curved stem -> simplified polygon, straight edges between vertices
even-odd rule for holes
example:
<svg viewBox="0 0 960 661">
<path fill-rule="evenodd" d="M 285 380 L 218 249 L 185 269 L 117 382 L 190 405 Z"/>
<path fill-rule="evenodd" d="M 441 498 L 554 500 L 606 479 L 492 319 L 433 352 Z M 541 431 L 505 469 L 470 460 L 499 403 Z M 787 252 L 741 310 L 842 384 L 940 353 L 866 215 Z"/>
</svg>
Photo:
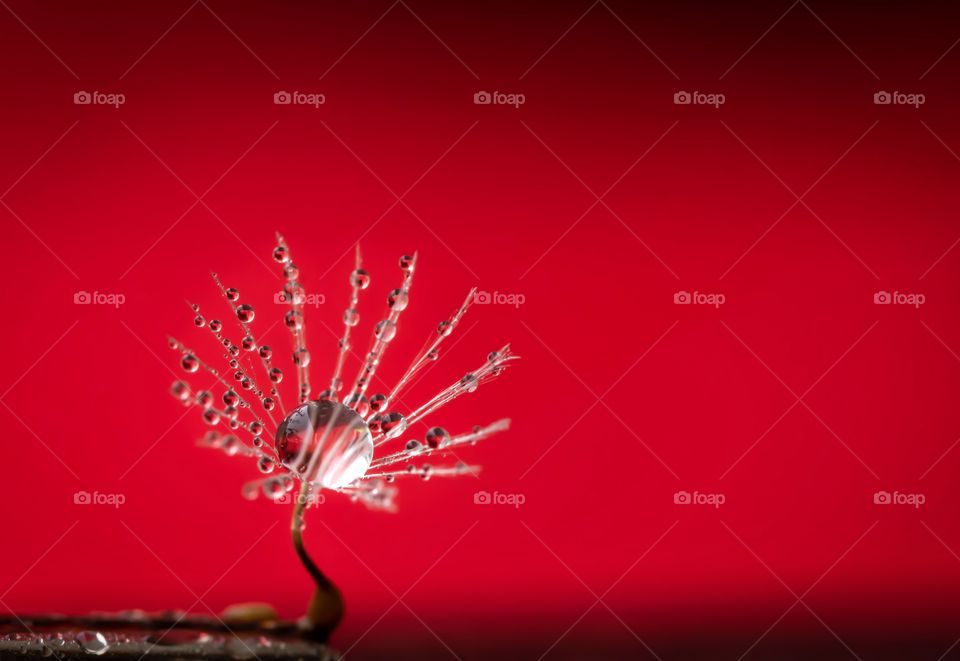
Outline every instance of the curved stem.
<svg viewBox="0 0 960 661">
<path fill-rule="evenodd" d="M 308 482 L 303 482 L 295 504 L 291 522 L 291 534 L 294 547 L 303 565 L 317 584 L 317 588 L 308 606 L 306 620 L 310 626 L 310 635 L 322 641 L 326 640 L 342 619 L 344 611 L 343 600 L 339 590 L 322 572 L 307 552 L 303 543 L 303 518 L 310 496 L 310 487 Z"/>
<path fill-rule="evenodd" d="M 309 498 L 309 482 L 303 481 L 300 492 L 295 504 L 291 522 L 291 532 L 293 544 L 298 556 L 310 575 L 321 589 L 329 590 L 334 587 L 333 583 L 324 575 L 309 555 L 304 547 L 302 535 L 303 525 L 303 518 Z"/>
</svg>

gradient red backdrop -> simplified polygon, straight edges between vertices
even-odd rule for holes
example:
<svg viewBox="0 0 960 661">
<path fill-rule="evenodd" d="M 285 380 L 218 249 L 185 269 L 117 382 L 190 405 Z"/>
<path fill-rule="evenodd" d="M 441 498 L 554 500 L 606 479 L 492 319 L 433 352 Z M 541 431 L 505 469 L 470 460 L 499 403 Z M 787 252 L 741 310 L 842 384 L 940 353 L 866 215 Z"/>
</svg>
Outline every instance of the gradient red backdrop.
<svg viewBox="0 0 960 661">
<path fill-rule="evenodd" d="M 193 447 L 204 428 L 196 411 L 188 415 L 166 394 L 177 359 L 165 346 L 168 332 L 216 357 L 209 333 L 192 328 L 184 297 L 211 309 L 222 304 L 207 273 L 213 269 L 258 307 L 257 325 L 277 347 L 289 342 L 270 299 L 280 280 L 269 259 L 275 229 L 287 235 L 307 288 L 326 297 L 307 317 L 315 383 L 330 373 L 355 242 L 360 241 L 372 280 L 360 332 L 368 333 L 398 277 L 397 256 L 419 249 L 418 282 L 380 375 L 389 383 L 469 288 L 523 296 L 523 305 L 476 305 L 455 345 L 411 394 L 425 398 L 508 340 L 524 359 L 502 379 L 455 403 L 434 419 L 452 430 L 510 415 L 514 429 L 461 454 L 485 466 L 479 478 L 402 482 L 397 515 L 380 514 L 331 496 L 308 520 L 307 542 L 348 597 L 348 616 L 333 642 L 351 656 L 370 659 L 400 640 L 422 658 L 467 657 L 497 648 L 523 658 L 680 656 L 713 646 L 728 658 L 785 658 L 792 640 L 819 641 L 825 653 L 866 658 L 902 639 L 936 659 L 959 636 L 960 526 L 958 519 L 960 348 L 958 211 L 960 28 L 955 11 L 928 4 L 786 2 L 714 7 L 597 2 L 537 4 L 365 3 L 36 3 L 7 0 L 0 9 L 2 335 L 5 363 L 0 412 L 7 465 L 0 602 L 14 612 L 189 608 L 202 614 L 241 600 L 272 600 L 288 618 L 301 614 L 310 587 L 287 539 L 288 506 L 241 500 L 240 484 L 256 475 L 252 464 Z M 124 495 L 119 508 L 74 505 L 78 490 Z M 324 94 L 320 107 L 273 104 L 280 90 Z M 122 306 L 73 304 L 77 291 L 123 294 Z M 525 496 L 521 507 L 474 504 L 480 490 Z M 74 104 L 78 91 L 125 95 L 120 107 Z M 721 106 L 673 103 L 680 91 L 725 95 Z M 923 295 L 923 305 L 874 304 L 878 291 Z M 723 305 L 674 304 L 679 291 L 723 295 Z M 681 491 L 722 495 L 720 507 L 674 503 Z M 920 106 L 874 103 L 880 91 L 924 95 Z M 523 105 L 475 104 L 480 91 L 523 95 Z M 881 491 L 921 495 L 921 506 L 874 503 Z"/>
</svg>

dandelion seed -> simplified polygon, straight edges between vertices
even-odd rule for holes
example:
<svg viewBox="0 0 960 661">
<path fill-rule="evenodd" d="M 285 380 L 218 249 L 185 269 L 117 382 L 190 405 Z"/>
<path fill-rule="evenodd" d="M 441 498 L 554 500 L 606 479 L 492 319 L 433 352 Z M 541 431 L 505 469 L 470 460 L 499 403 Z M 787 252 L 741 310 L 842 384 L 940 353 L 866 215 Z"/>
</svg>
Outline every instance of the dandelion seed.
<svg viewBox="0 0 960 661">
<path fill-rule="evenodd" d="M 321 634 L 328 634 L 343 615 L 339 592 L 307 555 L 302 543 L 303 511 L 322 500 L 316 496 L 324 490 L 340 493 L 373 509 L 393 510 L 397 488 L 391 485 L 402 476 L 426 479 L 476 473 L 480 468 L 459 461 L 452 466 L 412 463 L 478 441 L 510 428 L 507 418 L 453 436 L 442 427 L 429 427 L 422 439 L 410 438 L 412 427 L 464 393 L 471 393 L 500 374 L 515 358 L 508 345 L 489 353 L 480 366 L 466 373 L 425 402 L 412 409 L 402 404 L 400 395 L 422 369 L 438 360 L 440 345 L 452 334 L 472 303 L 476 290 L 471 290 L 453 315 L 441 321 L 395 385 L 368 396 L 383 358 L 398 332 L 401 314 L 409 305 L 418 254 L 404 255 L 398 261 L 403 280 L 387 295 L 385 315 L 376 322 L 369 348 L 349 389 L 344 389 L 344 373 L 351 351 L 353 331 L 360 321 L 360 294 L 370 286 L 371 276 L 363 267 L 358 245 L 349 279 L 350 297 L 342 318 L 343 332 L 337 344 L 337 360 L 327 388 L 311 397 L 310 354 L 307 348 L 304 308 L 307 297 L 289 247 L 279 233 L 272 257 L 281 267 L 285 282 L 281 301 L 290 305 L 281 318 L 292 337 L 291 373 L 296 375 L 298 404 L 287 413 L 279 389 L 285 372 L 274 363 L 275 350 L 259 342 L 251 326 L 259 316 L 235 287 L 226 287 L 214 272 L 213 277 L 227 304 L 240 329 L 239 342 L 232 340 L 220 319 L 205 319 L 198 306 L 189 303 L 196 327 L 212 333 L 222 348 L 229 374 L 239 389 L 181 342 L 171 337 L 169 344 L 179 355 L 180 366 L 188 375 L 209 374 L 222 388 L 223 409 L 215 407 L 215 395 L 208 390 L 193 391 L 186 381 L 176 381 L 170 392 L 181 404 L 198 406 L 205 422 L 213 427 L 199 442 L 234 456 L 253 457 L 263 478 L 243 484 L 242 495 L 250 500 L 261 494 L 278 501 L 300 484 L 291 528 L 295 549 L 319 587 L 307 615 Z M 279 407 L 279 423 L 271 413 Z M 398 450 L 385 447 L 394 443 Z"/>
</svg>

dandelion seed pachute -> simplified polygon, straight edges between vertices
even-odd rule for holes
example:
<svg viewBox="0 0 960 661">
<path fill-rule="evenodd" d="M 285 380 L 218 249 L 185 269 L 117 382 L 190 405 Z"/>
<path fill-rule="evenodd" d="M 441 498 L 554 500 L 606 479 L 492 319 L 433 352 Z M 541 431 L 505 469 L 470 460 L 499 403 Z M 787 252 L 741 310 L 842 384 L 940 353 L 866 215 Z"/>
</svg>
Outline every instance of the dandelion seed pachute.
<svg viewBox="0 0 960 661">
<path fill-rule="evenodd" d="M 195 390 L 185 381 L 174 382 L 171 393 L 186 405 L 198 407 L 205 422 L 213 427 L 200 444 L 218 448 L 227 454 L 254 458 L 263 477 L 244 486 L 243 494 L 251 498 L 261 494 L 280 500 L 299 483 L 304 494 L 327 490 L 343 493 L 373 508 L 392 510 L 396 478 L 415 475 L 423 479 L 473 473 L 480 468 L 462 463 L 434 466 L 424 461 L 432 455 L 447 454 L 509 428 L 508 418 L 452 435 L 442 427 L 430 427 L 421 438 L 413 438 L 412 429 L 448 403 L 500 375 L 515 358 L 508 345 L 490 353 L 483 363 L 416 407 L 402 412 L 396 406 L 400 395 L 426 366 L 437 360 L 441 345 L 455 330 L 473 302 L 475 288 L 449 318 L 442 320 L 395 384 L 378 393 L 373 385 L 377 370 L 398 330 L 400 318 L 409 304 L 418 255 L 400 257 L 400 284 L 388 293 L 386 314 L 375 324 L 370 343 L 348 390 L 343 377 L 353 352 L 351 345 L 360 316 L 360 299 L 372 280 L 363 267 L 359 247 L 349 279 L 350 297 L 342 318 L 343 332 L 338 343 L 336 363 L 327 388 L 312 396 L 304 310 L 307 296 L 290 248 L 279 233 L 273 255 L 286 280 L 279 301 L 288 304 L 282 319 L 292 337 L 291 363 L 297 381 L 296 404 L 288 411 L 281 393 L 285 366 L 277 364 L 278 352 L 258 340 L 254 328 L 257 317 L 254 305 L 242 299 L 238 289 L 224 285 L 216 274 L 212 276 L 226 303 L 239 337 L 217 318 L 207 319 L 198 305 L 190 303 L 196 327 L 209 329 L 223 348 L 228 369 L 223 375 L 182 342 L 171 338 L 170 346 L 180 353 L 180 366 L 189 374 L 208 374 L 221 392 L 218 398 L 209 390 Z"/>
</svg>

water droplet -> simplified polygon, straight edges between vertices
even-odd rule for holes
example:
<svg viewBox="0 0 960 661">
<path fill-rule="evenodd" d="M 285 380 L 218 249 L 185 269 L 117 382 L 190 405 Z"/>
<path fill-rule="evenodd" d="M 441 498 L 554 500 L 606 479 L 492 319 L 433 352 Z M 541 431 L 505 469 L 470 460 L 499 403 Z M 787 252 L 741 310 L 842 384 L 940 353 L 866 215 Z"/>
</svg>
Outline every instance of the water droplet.
<svg viewBox="0 0 960 661">
<path fill-rule="evenodd" d="M 387 403 L 387 397 L 384 395 L 379 393 L 372 396 L 369 401 L 370 408 L 375 411 L 379 411 L 383 410 Z"/>
<path fill-rule="evenodd" d="M 284 273 L 288 280 L 296 280 L 299 276 L 299 268 L 292 262 L 288 262 L 284 267 Z"/>
<path fill-rule="evenodd" d="M 362 289 L 366 289 L 370 283 L 370 276 L 364 269 L 357 269 L 350 275 L 350 282 L 352 286 Z"/>
<path fill-rule="evenodd" d="M 190 395 L 190 390 L 188 385 L 182 381 L 175 381 L 171 386 L 170 393 L 177 399 L 184 401 L 188 400 Z"/>
<path fill-rule="evenodd" d="M 375 334 L 382 342 L 389 342 L 396 336 L 396 324 L 392 321 L 388 319 L 379 321 L 375 328 Z"/>
<path fill-rule="evenodd" d="M 437 449 L 449 438 L 449 434 L 443 427 L 432 427 L 427 433 L 425 437 L 426 443 L 433 449 Z"/>
<path fill-rule="evenodd" d="M 228 352 L 231 356 L 235 357 L 239 355 L 240 351 L 239 347 L 236 346 L 236 345 L 232 345 L 228 347 Z"/>
<path fill-rule="evenodd" d="M 322 402 L 329 401 L 334 398 L 334 392 L 329 389 L 320 392 L 317 396 L 317 401 Z"/>
<path fill-rule="evenodd" d="M 187 353 L 182 356 L 181 361 L 181 366 L 187 373 L 194 373 L 198 371 L 199 367 L 199 361 L 193 354 Z"/>
<path fill-rule="evenodd" d="M 434 361 L 438 359 L 439 353 L 438 349 L 434 348 L 427 353 L 426 358 L 429 360 Z"/>
<path fill-rule="evenodd" d="M 273 398 L 269 397 L 263 397 L 262 404 L 265 410 L 269 411 L 273 410 L 275 406 L 275 402 Z"/>
<path fill-rule="evenodd" d="M 211 425 L 215 425 L 219 423 L 220 419 L 219 413 L 215 410 L 211 408 L 208 408 L 203 411 L 203 418 L 206 423 Z"/>
<path fill-rule="evenodd" d="M 259 347 L 258 353 L 260 357 L 264 359 L 269 360 L 272 356 L 272 350 L 268 345 L 263 345 Z"/>
<path fill-rule="evenodd" d="M 198 315 L 194 318 L 194 322 L 195 326 L 199 327 L 203 327 L 204 326 L 206 322 L 203 316 L 202 315 Z"/>
<path fill-rule="evenodd" d="M 214 398 L 212 393 L 208 391 L 204 390 L 196 393 L 196 400 L 199 405 L 205 408 L 212 404 Z"/>
<path fill-rule="evenodd" d="M 344 315 L 343 320 L 345 325 L 352 327 L 357 325 L 359 321 L 359 314 L 357 310 L 352 308 L 349 308 L 344 311 Z"/>
<path fill-rule="evenodd" d="M 258 469 L 261 473 L 266 474 L 272 473 L 275 468 L 275 464 L 271 458 L 265 456 L 258 459 Z"/>
<path fill-rule="evenodd" d="M 400 258 L 399 263 L 400 268 L 405 271 L 409 271 L 413 269 L 414 264 L 414 260 L 413 256 L 409 255 L 405 255 Z"/>
<path fill-rule="evenodd" d="M 270 380 L 274 383 L 281 383 L 283 376 L 282 370 L 278 368 L 271 368 L 269 372 L 269 376 Z"/>
<path fill-rule="evenodd" d="M 240 292 L 235 288 L 230 287 L 225 290 L 225 295 L 228 300 L 232 302 L 239 300 L 240 296 Z"/>
<path fill-rule="evenodd" d="M 407 427 L 407 422 L 403 415 L 396 411 L 385 414 L 380 424 L 381 431 L 385 434 L 387 439 L 395 438 L 403 433 Z"/>
<path fill-rule="evenodd" d="M 231 420 L 235 420 L 238 415 L 238 409 L 233 406 L 226 406 L 223 412 L 224 415 Z"/>
<path fill-rule="evenodd" d="M 284 324 L 290 329 L 295 331 L 301 329 L 303 325 L 302 315 L 298 312 L 290 309 L 284 316 Z"/>
<path fill-rule="evenodd" d="M 305 348 L 301 348 L 294 351 L 293 356 L 293 360 L 294 364 L 301 367 L 307 367 L 310 363 L 310 354 Z"/>
<path fill-rule="evenodd" d="M 264 442 L 261 436 L 254 436 L 252 439 L 252 443 L 254 446 L 259 448 L 263 446 Z"/>
<path fill-rule="evenodd" d="M 452 331 L 452 325 L 450 321 L 444 321 L 439 322 L 437 329 L 440 335 L 445 337 L 449 335 Z"/>
<path fill-rule="evenodd" d="M 387 301 L 390 308 L 397 311 L 402 311 L 408 306 L 409 300 L 409 295 L 401 289 L 393 289 L 388 295 Z"/>
<path fill-rule="evenodd" d="M 412 453 L 416 453 L 420 452 L 423 448 L 423 446 L 418 440 L 412 439 L 406 443 L 405 447 L 406 451 Z"/>
<path fill-rule="evenodd" d="M 370 406 L 367 398 L 359 394 L 353 394 L 346 400 L 345 405 L 357 412 L 361 417 L 365 417 L 369 412 Z"/>
<path fill-rule="evenodd" d="M 303 475 L 305 480 L 317 486 L 334 489 L 348 485 L 364 475 L 373 457 L 373 441 L 368 427 L 359 414 L 344 405 L 333 401 L 318 402 L 312 401 L 295 408 L 279 426 L 274 446 L 281 460 L 287 466 L 312 463 L 312 474 Z"/>
<path fill-rule="evenodd" d="M 103 655 L 109 648 L 109 644 L 102 633 L 95 631 L 80 631 L 74 637 L 74 639 L 86 653 L 96 655 Z"/>
<path fill-rule="evenodd" d="M 252 434 L 257 435 L 261 434 L 265 426 L 259 421 L 255 421 L 250 423 L 249 430 Z"/>
<path fill-rule="evenodd" d="M 225 405 L 229 407 L 236 406 L 240 399 L 239 395 L 233 390 L 228 390 L 223 394 L 222 399 Z"/>
<path fill-rule="evenodd" d="M 229 456 L 234 456 L 241 450 L 241 444 L 238 438 L 232 435 L 227 435 L 222 442 L 222 450 Z"/>
<path fill-rule="evenodd" d="M 277 246 L 273 252 L 273 259 L 279 263 L 286 263 L 289 259 L 289 254 L 287 248 L 284 246 Z"/>
<path fill-rule="evenodd" d="M 461 387 L 465 392 L 470 393 L 474 392 L 477 388 L 479 383 L 477 377 L 472 373 L 468 373 L 463 376 L 460 382 Z"/>
<path fill-rule="evenodd" d="M 239 320 L 244 323 L 249 323 L 254 319 L 255 315 L 254 308 L 248 304 L 241 304 L 237 309 L 236 313 Z"/>
<path fill-rule="evenodd" d="M 272 478 L 263 482 L 262 487 L 264 495 L 273 500 L 276 500 L 283 496 L 285 492 L 282 481 L 278 478 Z"/>
<path fill-rule="evenodd" d="M 246 351 L 253 351 L 256 347 L 255 341 L 253 337 L 248 335 L 243 338 L 241 342 L 241 347 Z"/>
<path fill-rule="evenodd" d="M 253 387 L 253 381 L 248 377 L 244 376 L 240 381 L 240 385 L 242 389 L 250 391 Z"/>
<path fill-rule="evenodd" d="M 493 364 L 497 362 L 501 357 L 501 353 L 497 351 L 493 351 L 488 354 L 487 361 L 488 359 L 488 363 Z"/>
<path fill-rule="evenodd" d="M 425 481 L 429 480 L 432 472 L 432 466 L 428 464 L 424 464 L 420 470 L 421 478 Z"/>
<path fill-rule="evenodd" d="M 217 333 L 222 329 L 222 322 L 216 319 L 214 319 L 209 322 L 209 327 L 212 332 Z"/>
</svg>

